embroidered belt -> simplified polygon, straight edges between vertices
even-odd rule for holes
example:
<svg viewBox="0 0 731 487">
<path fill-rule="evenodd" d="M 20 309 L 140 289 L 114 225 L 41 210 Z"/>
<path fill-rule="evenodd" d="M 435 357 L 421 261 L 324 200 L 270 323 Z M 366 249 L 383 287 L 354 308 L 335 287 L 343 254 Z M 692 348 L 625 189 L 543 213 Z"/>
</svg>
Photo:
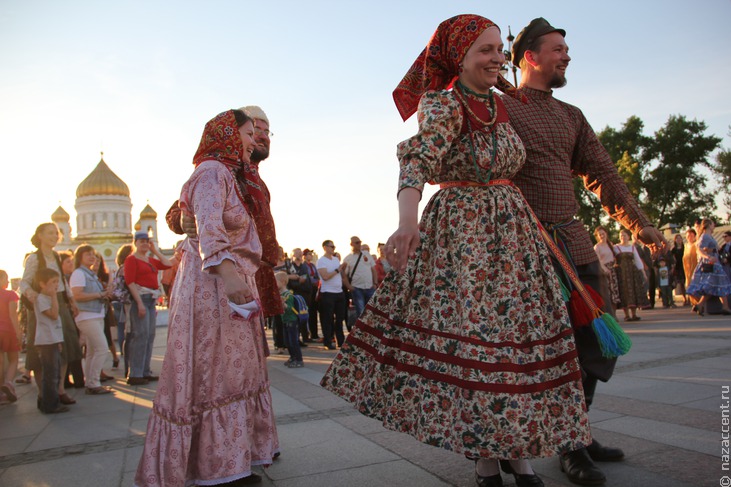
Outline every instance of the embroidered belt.
<svg viewBox="0 0 731 487">
<path fill-rule="evenodd" d="M 485 187 L 499 185 L 505 185 L 515 187 L 515 184 L 511 180 L 507 179 L 496 179 L 490 181 L 486 183 L 473 181 L 451 181 L 440 183 L 440 189 L 446 189 L 456 187 Z"/>
</svg>

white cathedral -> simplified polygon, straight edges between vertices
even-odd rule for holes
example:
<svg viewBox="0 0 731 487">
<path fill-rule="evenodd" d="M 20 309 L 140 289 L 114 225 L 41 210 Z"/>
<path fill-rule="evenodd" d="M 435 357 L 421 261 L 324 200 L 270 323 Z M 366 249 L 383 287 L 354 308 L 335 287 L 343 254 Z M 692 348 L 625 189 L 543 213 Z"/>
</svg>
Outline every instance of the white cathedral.
<svg viewBox="0 0 731 487">
<path fill-rule="evenodd" d="M 62 235 L 56 250 L 73 250 L 82 243 L 89 243 L 102 255 L 110 271 L 118 269 L 115 260 L 118 249 L 125 244 L 132 243 L 134 232 L 142 230 L 146 231 L 157 248 L 158 245 L 157 232 L 157 213 L 147 204 L 140 214 L 139 220 L 132 226 L 132 204 L 128 185 L 112 171 L 105 162 L 102 155 L 101 160 L 95 168 L 77 187 L 75 204 L 77 233 L 73 238 L 69 215 L 60 205 L 52 215 L 52 221 L 56 223 Z"/>
</svg>

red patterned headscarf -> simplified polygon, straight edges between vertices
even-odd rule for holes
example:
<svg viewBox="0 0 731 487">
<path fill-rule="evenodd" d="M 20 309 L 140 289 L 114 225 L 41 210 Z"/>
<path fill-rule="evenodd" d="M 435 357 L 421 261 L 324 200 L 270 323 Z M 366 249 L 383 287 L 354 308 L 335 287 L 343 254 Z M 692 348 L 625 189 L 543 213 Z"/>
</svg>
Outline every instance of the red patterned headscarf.
<svg viewBox="0 0 731 487">
<path fill-rule="evenodd" d="M 202 162 L 208 160 L 216 160 L 233 169 L 239 169 L 242 165 L 242 157 L 244 150 L 233 109 L 219 114 L 208 122 L 205 127 L 200 143 L 193 160 L 193 164 L 197 166 Z"/>
<path fill-rule="evenodd" d="M 458 77 L 460 63 L 469 49 L 479 36 L 488 28 L 497 25 L 488 19 L 474 14 L 466 14 L 453 17 L 444 21 L 439 25 L 428 44 L 415 61 L 393 93 L 393 97 L 398 110 L 404 121 L 416 112 L 420 98 L 426 91 L 446 89 L 450 89 Z M 501 91 L 512 96 L 516 96 L 516 90 L 502 75 L 498 75 L 497 88 Z"/>
</svg>

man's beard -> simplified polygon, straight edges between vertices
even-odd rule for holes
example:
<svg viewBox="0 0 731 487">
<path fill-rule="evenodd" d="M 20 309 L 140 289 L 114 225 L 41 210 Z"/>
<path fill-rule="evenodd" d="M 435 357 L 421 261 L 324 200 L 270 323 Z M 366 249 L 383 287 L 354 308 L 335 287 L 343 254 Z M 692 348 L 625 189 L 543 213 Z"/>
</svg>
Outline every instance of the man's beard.
<svg viewBox="0 0 731 487">
<path fill-rule="evenodd" d="M 257 164 L 266 159 L 269 157 L 269 149 L 267 148 L 261 149 L 261 150 L 257 148 L 252 153 L 250 159 L 252 163 Z"/>
<path fill-rule="evenodd" d="M 559 88 L 564 87 L 567 83 L 567 81 L 566 76 L 558 73 L 555 73 L 551 80 L 549 84 L 550 88 Z M 253 155 L 252 153 L 252 157 L 253 159 Z"/>
</svg>

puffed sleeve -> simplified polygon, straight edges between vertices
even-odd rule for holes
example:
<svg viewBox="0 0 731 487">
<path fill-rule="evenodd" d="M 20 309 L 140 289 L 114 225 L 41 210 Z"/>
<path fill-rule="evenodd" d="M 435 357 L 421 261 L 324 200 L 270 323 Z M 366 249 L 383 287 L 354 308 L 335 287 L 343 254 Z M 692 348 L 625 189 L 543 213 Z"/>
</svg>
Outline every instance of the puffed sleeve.
<svg viewBox="0 0 731 487">
<path fill-rule="evenodd" d="M 228 199 L 235 190 L 235 182 L 231 173 L 223 164 L 215 161 L 204 161 L 196 169 L 189 180 L 185 184 L 182 190 L 179 204 L 184 213 L 195 217 L 198 233 L 198 250 L 203 261 L 202 270 L 221 264 L 226 258 L 235 263 L 231 250 L 231 244 L 223 220 L 223 215 Z"/>
<path fill-rule="evenodd" d="M 450 92 L 443 91 L 424 93 L 419 103 L 418 114 L 419 130 L 416 135 L 398 144 L 397 154 L 400 164 L 399 191 L 406 187 L 413 187 L 421 192 L 425 184 L 433 179 L 439 172 L 439 165 L 460 132 L 462 121 L 462 113 L 459 103 Z"/>
<path fill-rule="evenodd" d="M 20 294 L 28 297 L 27 291 L 32 290 L 33 281 L 38 268 L 38 255 L 34 252 L 27 256 L 24 263 L 24 271 L 19 287 Z"/>
</svg>

